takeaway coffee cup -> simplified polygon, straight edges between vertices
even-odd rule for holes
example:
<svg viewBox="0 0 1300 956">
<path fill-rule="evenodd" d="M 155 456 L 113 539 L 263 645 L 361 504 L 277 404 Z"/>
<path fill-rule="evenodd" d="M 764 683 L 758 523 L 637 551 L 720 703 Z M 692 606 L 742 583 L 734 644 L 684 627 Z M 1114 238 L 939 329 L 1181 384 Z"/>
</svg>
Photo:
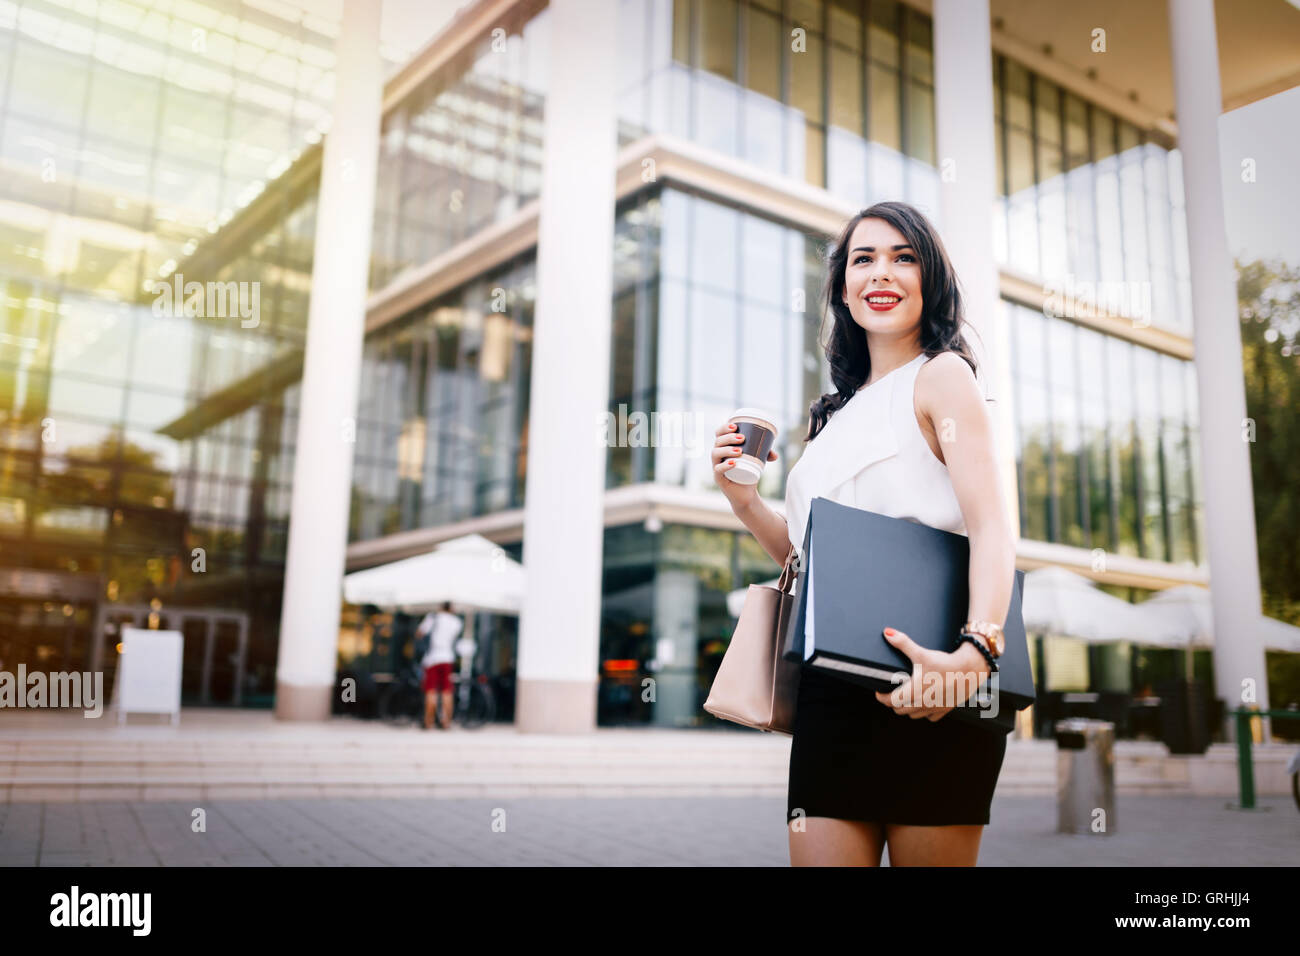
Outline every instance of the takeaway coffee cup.
<svg viewBox="0 0 1300 956">
<path fill-rule="evenodd" d="M 774 445 L 778 430 L 774 423 L 774 418 L 764 410 L 752 407 L 738 408 L 727 421 L 736 425 L 736 432 L 744 436 L 741 455 L 735 456 L 735 464 L 726 471 L 727 477 L 736 483 L 748 485 L 756 484 L 760 479 L 769 454 Z"/>
</svg>

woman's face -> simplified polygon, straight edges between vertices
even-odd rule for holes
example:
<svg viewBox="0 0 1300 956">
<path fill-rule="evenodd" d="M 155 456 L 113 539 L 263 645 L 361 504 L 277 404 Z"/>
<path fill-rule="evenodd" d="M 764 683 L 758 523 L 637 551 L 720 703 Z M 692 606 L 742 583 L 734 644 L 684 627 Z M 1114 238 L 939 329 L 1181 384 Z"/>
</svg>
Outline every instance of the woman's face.
<svg viewBox="0 0 1300 956">
<path fill-rule="evenodd" d="M 922 312 L 921 271 L 918 253 L 901 233 L 886 221 L 878 218 L 865 218 L 855 228 L 851 238 L 845 267 L 844 300 L 857 324 L 872 335 L 893 336 L 911 334 L 918 330 Z M 888 301 L 879 303 L 869 301 L 878 294 Z"/>
</svg>

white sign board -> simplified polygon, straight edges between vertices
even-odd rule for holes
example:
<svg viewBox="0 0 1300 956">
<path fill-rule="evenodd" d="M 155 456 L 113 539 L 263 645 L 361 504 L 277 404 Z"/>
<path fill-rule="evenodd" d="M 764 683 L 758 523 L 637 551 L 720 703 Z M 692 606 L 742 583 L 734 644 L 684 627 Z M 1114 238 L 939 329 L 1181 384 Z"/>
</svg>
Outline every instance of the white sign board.
<svg viewBox="0 0 1300 956">
<path fill-rule="evenodd" d="M 124 723 L 128 712 L 172 714 L 172 723 L 179 723 L 183 650 L 183 636 L 181 632 L 123 627 L 121 631 L 122 648 L 115 682 L 118 723 Z"/>
</svg>

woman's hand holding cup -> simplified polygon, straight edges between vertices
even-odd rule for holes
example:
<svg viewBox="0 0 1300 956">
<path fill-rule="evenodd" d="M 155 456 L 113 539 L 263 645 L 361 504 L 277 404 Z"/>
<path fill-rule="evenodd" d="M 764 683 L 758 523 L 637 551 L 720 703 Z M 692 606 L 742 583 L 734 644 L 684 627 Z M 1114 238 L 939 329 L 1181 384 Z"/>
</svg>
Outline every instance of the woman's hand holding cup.
<svg viewBox="0 0 1300 956">
<path fill-rule="evenodd" d="M 768 416 L 754 413 L 748 409 L 741 409 L 720 426 L 715 433 L 717 437 L 712 452 L 714 480 L 727 498 L 734 513 L 748 507 L 758 498 L 757 485 L 763 467 L 756 455 L 766 452 L 761 461 L 775 461 L 778 457 L 774 447 L 776 431 Z"/>
</svg>

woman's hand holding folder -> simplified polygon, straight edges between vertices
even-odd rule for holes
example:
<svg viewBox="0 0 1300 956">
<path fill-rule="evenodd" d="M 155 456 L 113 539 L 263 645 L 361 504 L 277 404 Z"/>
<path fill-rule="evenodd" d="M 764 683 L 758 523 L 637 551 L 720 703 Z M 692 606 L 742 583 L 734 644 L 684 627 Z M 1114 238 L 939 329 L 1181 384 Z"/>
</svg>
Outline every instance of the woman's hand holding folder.
<svg viewBox="0 0 1300 956">
<path fill-rule="evenodd" d="M 886 628 L 883 633 L 887 640 L 913 663 L 912 675 L 887 695 L 877 691 L 876 699 L 899 715 L 937 721 L 975 695 L 990 673 L 988 663 L 976 648 L 968 642 L 962 643 L 955 652 L 933 651 L 918 645 L 907 634 L 892 628 Z"/>
</svg>

